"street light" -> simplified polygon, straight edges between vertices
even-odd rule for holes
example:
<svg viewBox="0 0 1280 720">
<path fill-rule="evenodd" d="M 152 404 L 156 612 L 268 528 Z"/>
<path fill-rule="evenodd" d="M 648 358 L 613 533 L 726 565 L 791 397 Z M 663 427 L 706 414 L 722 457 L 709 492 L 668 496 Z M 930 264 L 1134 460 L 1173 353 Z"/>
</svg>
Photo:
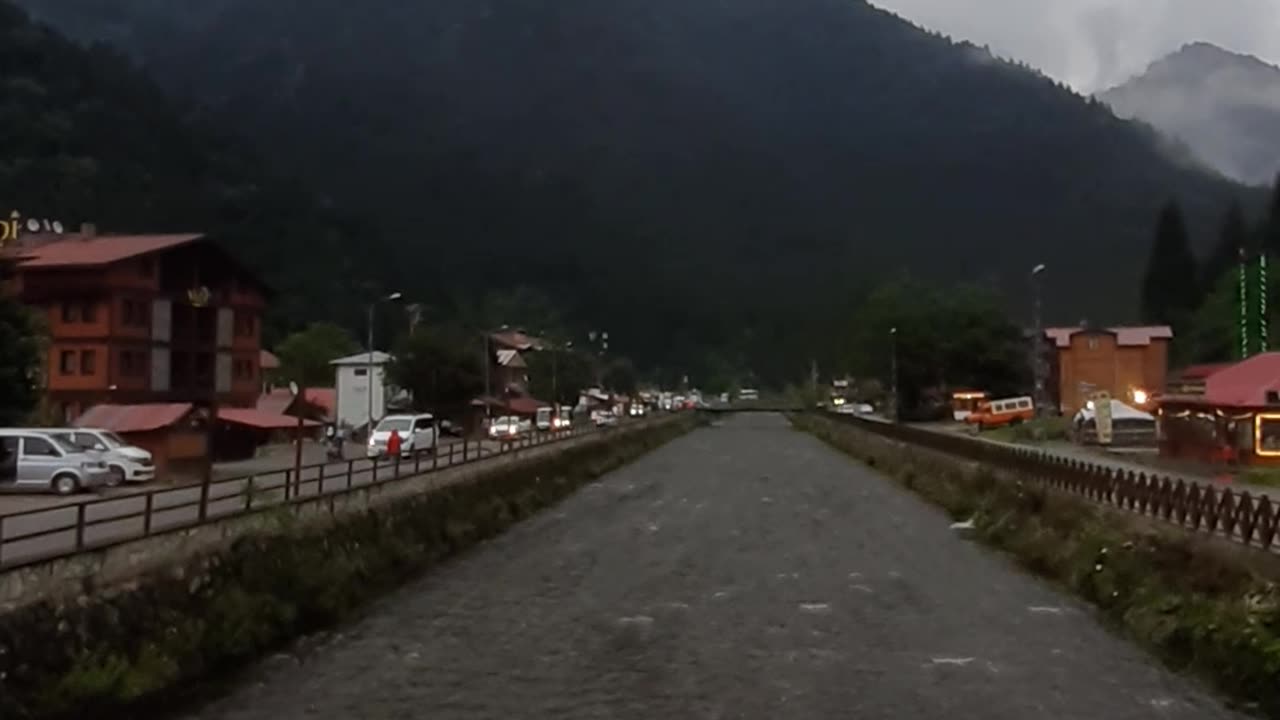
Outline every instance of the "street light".
<svg viewBox="0 0 1280 720">
<path fill-rule="evenodd" d="M 1044 331 L 1042 317 L 1042 293 L 1040 276 L 1046 269 L 1046 265 L 1042 263 L 1033 267 L 1031 271 L 1031 279 L 1034 297 L 1034 335 L 1031 349 L 1036 409 L 1038 416 L 1046 411 L 1045 383 L 1043 363 L 1043 353 Z"/>
<path fill-rule="evenodd" d="M 891 420 L 896 423 L 899 417 L 898 394 L 897 343 L 897 326 L 890 328 L 891 358 Z"/>
<path fill-rule="evenodd" d="M 375 312 L 377 305 L 383 302 L 395 302 L 401 300 L 403 296 L 401 292 L 394 292 L 372 302 L 368 306 L 367 333 L 367 355 L 366 373 L 367 395 L 367 433 L 372 435 L 373 406 L 374 334 Z"/>
</svg>

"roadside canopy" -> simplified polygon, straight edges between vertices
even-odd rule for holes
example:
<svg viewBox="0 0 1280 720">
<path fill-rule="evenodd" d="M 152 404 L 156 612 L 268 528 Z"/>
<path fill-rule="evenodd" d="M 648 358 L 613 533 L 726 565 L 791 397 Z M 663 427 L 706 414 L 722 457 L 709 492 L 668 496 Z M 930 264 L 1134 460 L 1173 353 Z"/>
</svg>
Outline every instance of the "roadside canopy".
<svg viewBox="0 0 1280 720">
<path fill-rule="evenodd" d="M 1111 399 L 1111 415 L 1113 422 L 1128 421 L 1137 423 L 1144 422 L 1154 423 L 1156 419 L 1152 415 L 1132 407 L 1116 399 Z M 1091 403 L 1076 413 L 1074 420 L 1077 424 L 1093 422 L 1096 418 L 1096 410 Z"/>
</svg>

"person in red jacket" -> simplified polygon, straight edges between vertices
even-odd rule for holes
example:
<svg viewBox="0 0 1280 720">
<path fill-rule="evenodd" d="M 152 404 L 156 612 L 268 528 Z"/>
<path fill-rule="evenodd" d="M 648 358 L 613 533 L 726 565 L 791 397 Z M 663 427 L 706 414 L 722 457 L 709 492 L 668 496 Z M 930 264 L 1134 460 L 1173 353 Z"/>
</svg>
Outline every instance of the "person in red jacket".
<svg viewBox="0 0 1280 720">
<path fill-rule="evenodd" d="M 387 444 L 387 453 L 390 458 L 399 459 L 401 452 L 401 439 L 398 431 L 393 430 L 390 434 Z"/>
</svg>

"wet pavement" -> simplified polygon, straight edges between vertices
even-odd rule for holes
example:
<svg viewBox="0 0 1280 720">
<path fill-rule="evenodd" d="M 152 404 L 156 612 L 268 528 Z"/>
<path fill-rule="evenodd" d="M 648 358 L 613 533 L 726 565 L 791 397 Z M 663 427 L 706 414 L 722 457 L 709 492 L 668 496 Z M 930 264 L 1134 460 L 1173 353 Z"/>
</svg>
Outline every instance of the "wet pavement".
<svg viewBox="0 0 1280 720">
<path fill-rule="evenodd" d="M 611 718 L 878 719 L 1093 720 L 1238 718 L 1192 681 L 1170 674 L 1139 650 L 1101 628 L 1082 605 L 1015 569 L 1008 560 L 955 536 L 943 514 L 899 487 L 787 425 L 778 415 L 737 416 L 673 442 L 376 604 L 365 616 L 305 655 L 276 657 L 250 670 L 238 690 L 190 716 L 213 720 L 284 720 L 292 718 Z"/>
</svg>

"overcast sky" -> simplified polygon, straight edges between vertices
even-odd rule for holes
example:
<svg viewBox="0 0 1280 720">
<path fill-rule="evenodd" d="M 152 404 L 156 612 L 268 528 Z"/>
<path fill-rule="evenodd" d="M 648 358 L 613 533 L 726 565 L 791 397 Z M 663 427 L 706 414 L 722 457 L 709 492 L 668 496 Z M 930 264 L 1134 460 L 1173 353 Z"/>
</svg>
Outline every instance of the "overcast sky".
<svg viewBox="0 0 1280 720">
<path fill-rule="evenodd" d="M 1280 64 L 1280 0 L 869 0 L 924 27 L 989 47 L 999 56 L 1021 60 L 1085 93 L 1105 89 L 1142 72 L 1154 60 L 1193 40 L 1205 40 L 1234 51 L 1252 54 L 1274 64 Z"/>
</svg>

